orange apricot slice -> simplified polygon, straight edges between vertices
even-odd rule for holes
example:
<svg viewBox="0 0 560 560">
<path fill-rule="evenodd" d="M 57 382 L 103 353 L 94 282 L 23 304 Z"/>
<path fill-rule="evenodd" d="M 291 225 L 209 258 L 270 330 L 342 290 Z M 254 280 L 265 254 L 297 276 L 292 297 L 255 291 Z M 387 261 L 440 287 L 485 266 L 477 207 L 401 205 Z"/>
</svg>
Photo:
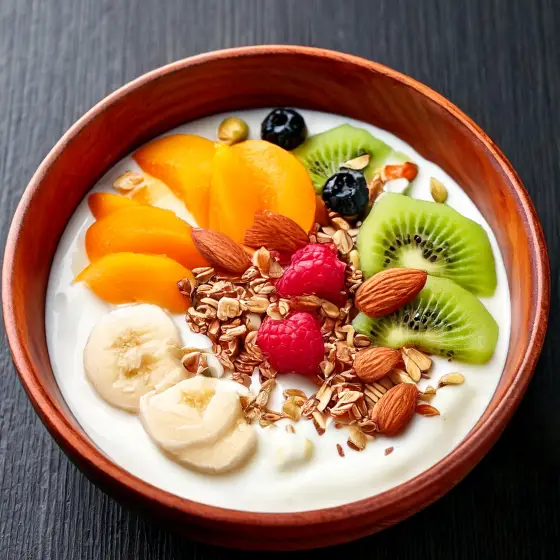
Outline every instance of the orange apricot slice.
<svg viewBox="0 0 560 560">
<path fill-rule="evenodd" d="M 227 234 L 232 239 L 238 243 L 243 243 L 245 232 L 254 222 L 255 213 L 263 208 L 261 198 L 260 185 L 254 181 L 249 168 L 241 156 L 230 147 L 223 145 L 218 145 L 215 151 L 210 198 L 209 229 Z"/>
<path fill-rule="evenodd" d="M 203 258 L 193 242 L 191 235 L 191 226 L 176 216 L 172 211 L 138 204 L 114 212 L 92 224 L 87 231 L 85 241 L 87 253 L 90 261 L 94 262 L 107 254 L 125 252 L 165 255 L 188 268 L 193 268 L 207 265 L 207 261 Z"/>
<path fill-rule="evenodd" d="M 307 171 L 297 158 L 285 150 L 268 142 L 257 140 L 250 140 L 231 146 L 217 146 L 213 164 L 213 171 L 210 195 L 210 207 L 209 228 L 226 234 L 238 242 L 242 242 L 246 230 L 253 224 L 255 213 L 259 210 L 270 210 L 291 218 L 307 232 L 313 227 L 316 205 L 315 192 Z"/>
<path fill-rule="evenodd" d="M 181 294 L 176 283 L 183 278 L 193 278 L 192 272 L 170 258 L 160 255 L 149 255 L 127 252 L 118 253 L 108 254 L 87 267 L 76 277 L 75 282 L 85 282 L 96 295 L 108 303 L 117 304 L 142 302 L 154 304 L 167 309 L 173 313 L 184 313 L 190 305 L 189 298 Z"/>
<path fill-rule="evenodd" d="M 307 233 L 313 226 L 316 206 L 315 195 L 311 180 L 307 171 L 303 165 L 294 155 L 278 146 L 262 140 L 248 140 L 233 146 L 232 150 L 240 156 L 249 170 L 257 189 L 260 190 L 262 204 L 264 208 L 291 218 Z"/>
<path fill-rule="evenodd" d="M 136 206 L 140 203 L 127 197 L 111 193 L 101 192 L 92 193 L 88 198 L 88 205 L 94 217 L 98 220 L 116 211 L 133 206 Z"/>
<path fill-rule="evenodd" d="M 213 142 L 200 136 L 184 134 L 175 134 L 154 140 L 134 153 L 133 157 L 140 167 L 147 173 L 165 183 L 178 198 L 182 200 L 200 227 L 208 227 L 209 190 L 211 182 L 212 168 L 212 161 L 215 149 Z"/>
</svg>

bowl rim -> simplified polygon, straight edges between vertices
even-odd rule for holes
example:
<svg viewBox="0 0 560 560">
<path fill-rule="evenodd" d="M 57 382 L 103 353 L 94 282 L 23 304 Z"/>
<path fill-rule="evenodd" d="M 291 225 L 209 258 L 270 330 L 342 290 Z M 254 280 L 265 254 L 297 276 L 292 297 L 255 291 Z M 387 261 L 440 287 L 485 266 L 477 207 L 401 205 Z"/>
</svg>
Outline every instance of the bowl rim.
<svg viewBox="0 0 560 560">
<path fill-rule="evenodd" d="M 241 525 L 255 525 L 257 517 L 259 527 L 278 528 L 299 525 L 322 525 L 365 515 L 382 519 L 400 502 L 405 509 L 397 512 L 396 520 L 404 518 L 436 500 L 464 477 L 482 458 L 499 436 L 516 409 L 527 388 L 541 351 L 547 326 L 550 301 L 550 266 L 542 228 L 528 194 L 514 169 L 501 151 L 482 129 L 457 107 L 437 92 L 410 77 L 378 63 L 349 54 L 319 48 L 287 45 L 260 45 L 218 50 L 179 60 L 155 69 L 124 85 L 100 101 L 67 130 L 45 158 L 29 182 L 18 205 L 10 227 L 5 250 L 2 279 L 2 303 L 7 336 L 15 365 L 23 385 L 37 413 L 61 447 L 101 479 L 112 480 L 140 499 L 147 500 L 161 508 L 213 522 Z M 13 262 L 24 216 L 50 167 L 72 139 L 109 106 L 119 99 L 149 82 L 179 71 L 215 60 L 260 56 L 268 54 L 304 55 L 308 57 L 359 66 L 362 70 L 379 73 L 412 89 L 437 104 L 469 131 L 488 150 L 515 191 L 526 218 L 534 266 L 537 272 L 536 291 L 534 299 L 535 321 L 528 340 L 525 357 L 502 399 L 482 424 L 474 427 L 457 447 L 428 469 L 403 483 L 377 495 L 334 507 L 290 513 L 276 513 L 244 511 L 203 504 L 180 497 L 143 481 L 115 463 L 91 442 L 87 435 L 77 432 L 43 387 L 40 373 L 34 371 L 19 333 L 13 301 Z"/>
</svg>

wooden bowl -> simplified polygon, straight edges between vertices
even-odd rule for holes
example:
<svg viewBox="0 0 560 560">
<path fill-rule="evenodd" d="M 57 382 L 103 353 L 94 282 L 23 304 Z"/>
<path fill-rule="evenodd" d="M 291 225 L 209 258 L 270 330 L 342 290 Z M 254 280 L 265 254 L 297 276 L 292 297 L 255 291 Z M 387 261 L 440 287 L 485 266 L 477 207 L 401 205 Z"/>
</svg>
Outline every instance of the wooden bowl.
<svg viewBox="0 0 560 560">
<path fill-rule="evenodd" d="M 194 539 L 240 548 L 285 549 L 308 548 L 337 544 L 371 534 L 406 518 L 444 494 L 474 467 L 495 442 L 520 402 L 529 382 L 543 344 L 549 309 L 549 264 L 543 234 L 529 196 L 508 161 L 486 134 L 454 105 L 424 85 L 386 67 L 353 56 L 311 48 L 280 46 L 260 46 L 220 51 L 189 58 L 150 72 L 108 96 L 77 122 L 53 148 L 31 180 L 18 207 L 8 237 L 3 270 L 3 310 L 12 357 L 31 402 L 56 441 L 87 476 L 118 500 L 148 513 Z M 495 232 L 505 262 L 512 298 L 511 338 L 507 362 L 499 386 L 483 416 L 458 447 L 431 468 L 411 480 L 377 496 L 338 507 L 295 514 L 268 514 L 240 512 L 202 505 L 170 494 L 136 478 L 115 464 L 93 444 L 68 409 L 55 380 L 47 351 L 44 320 L 47 279 L 57 244 L 72 213 L 86 193 L 111 166 L 146 141 L 185 122 L 214 113 L 271 106 L 293 106 L 335 113 L 368 122 L 396 134 L 429 160 L 438 164 L 464 188 Z"/>
</svg>

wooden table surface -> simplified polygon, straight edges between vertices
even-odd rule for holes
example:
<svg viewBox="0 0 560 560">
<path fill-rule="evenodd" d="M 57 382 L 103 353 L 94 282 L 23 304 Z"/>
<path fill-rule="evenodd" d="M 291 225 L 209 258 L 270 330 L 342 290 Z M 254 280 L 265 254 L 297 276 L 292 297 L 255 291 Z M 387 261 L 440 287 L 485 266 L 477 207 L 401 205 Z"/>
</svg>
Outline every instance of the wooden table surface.
<svg viewBox="0 0 560 560">
<path fill-rule="evenodd" d="M 349 52 L 383 63 L 422 81 L 449 98 L 481 125 L 506 153 L 526 184 L 544 226 L 552 261 L 552 311 L 546 346 L 525 400 L 501 439 L 479 466 L 445 498 L 392 529 L 336 550 L 337 554 L 358 559 L 432 558 L 557 559 L 560 542 L 560 360 L 553 349 L 560 344 L 558 262 L 560 243 L 560 111 L 560 2 L 556 0 L 362 0 L 0 0 L 0 222 L 2 246 L 16 205 L 30 176 L 63 132 L 92 105 L 126 82 L 162 64 L 205 51 L 232 46 L 271 43 L 312 45 Z M 0 358 L 0 559 L 211 559 L 231 557 L 229 551 L 185 541 L 136 516 L 99 491 L 74 467 L 54 443 L 32 409 L 16 375 L 3 333 Z"/>
</svg>

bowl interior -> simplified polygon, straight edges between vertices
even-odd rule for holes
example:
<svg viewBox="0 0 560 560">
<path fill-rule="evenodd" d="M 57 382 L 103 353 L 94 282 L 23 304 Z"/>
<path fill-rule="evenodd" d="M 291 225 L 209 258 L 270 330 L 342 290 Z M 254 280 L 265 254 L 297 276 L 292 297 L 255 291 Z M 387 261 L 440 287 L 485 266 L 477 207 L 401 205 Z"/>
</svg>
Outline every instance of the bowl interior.
<svg viewBox="0 0 560 560">
<path fill-rule="evenodd" d="M 27 389 L 43 416 L 46 402 L 65 413 L 66 420 L 81 437 L 86 437 L 69 412 L 58 390 L 49 361 L 45 340 L 44 311 L 46 287 L 52 259 L 65 226 L 79 202 L 105 171 L 132 150 L 151 138 L 185 122 L 214 113 L 257 107 L 293 106 L 340 114 L 374 124 L 399 136 L 422 155 L 440 166 L 462 186 L 490 224 L 498 240 L 508 274 L 512 303 L 512 317 L 510 347 L 505 370 L 496 393 L 480 424 L 492 413 L 507 392 L 515 389 L 520 398 L 536 360 L 546 325 L 547 305 L 546 252 L 531 204 L 514 173 L 486 136 L 451 104 L 427 88 L 380 66 L 346 56 L 305 49 L 264 48 L 201 56 L 172 65 L 143 77 L 108 97 L 77 123 L 49 155 L 33 179 L 18 210 L 8 246 L 4 275 L 4 295 L 10 341 Z M 36 372 L 26 376 L 22 369 Z"/>
</svg>

